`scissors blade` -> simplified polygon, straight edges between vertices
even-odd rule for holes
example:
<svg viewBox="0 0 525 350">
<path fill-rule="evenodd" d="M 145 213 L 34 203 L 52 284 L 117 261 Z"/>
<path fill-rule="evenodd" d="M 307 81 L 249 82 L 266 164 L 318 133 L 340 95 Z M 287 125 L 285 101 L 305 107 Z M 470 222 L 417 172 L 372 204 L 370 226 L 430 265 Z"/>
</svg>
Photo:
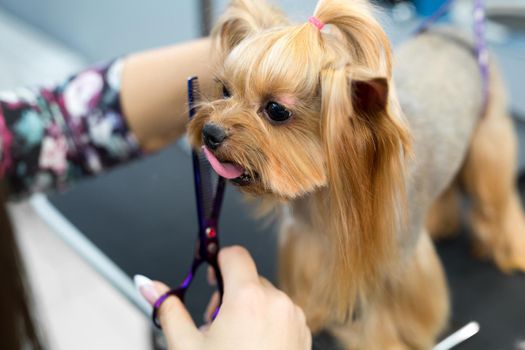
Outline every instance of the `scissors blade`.
<svg viewBox="0 0 525 350">
<path fill-rule="evenodd" d="M 214 198 L 215 196 L 213 186 L 214 181 L 211 166 L 207 159 L 202 151 L 200 151 L 198 156 L 198 160 L 201 177 L 201 187 L 202 203 L 204 218 L 206 220 L 210 218 L 211 216 L 214 204 Z"/>
<path fill-rule="evenodd" d="M 193 150 L 192 155 L 195 178 L 195 187 L 197 202 L 197 207 L 201 229 L 203 230 L 207 220 L 210 218 L 216 206 L 215 201 L 214 185 L 219 182 L 216 175 L 215 178 L 209 162 L 202 151 Z M 197 107 L 200 100 L 200 91 L 198 78 L 194 76 L 188 79 L 188 91 L 189 113 L 190 120 L 194 116 L 197 111 Z"/>
</svg>

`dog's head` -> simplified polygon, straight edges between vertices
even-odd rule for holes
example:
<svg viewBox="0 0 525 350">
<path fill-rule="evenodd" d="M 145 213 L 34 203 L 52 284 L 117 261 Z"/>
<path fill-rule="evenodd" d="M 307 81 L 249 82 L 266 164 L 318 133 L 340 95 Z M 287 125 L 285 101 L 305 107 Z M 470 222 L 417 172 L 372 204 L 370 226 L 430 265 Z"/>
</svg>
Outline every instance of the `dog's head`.
<svg viewBox="0 0 525 350">
<path fill-rule="evenodd" d="M 380 217 L 395 217 L 392 206 L 402 185 L 402 151 L 408 146 L 408 135 L 391 87 L 391 55 L 389 43 L 383 30 L 373 17 L 368 2 L 360 0 L 321 0 L 315 11 L 315 18 L 327 26 L 322 30 L 307 22 L 297 25 L 290 25 L 281 13 L 258 0 L 234 0 L 215 27 L 214 35 L 219 63 L 216 75 L 223 97 L 203 104 L 189 126 L 189 140 L 194 147 L 204 146 L 209 160 L 217 172 L 239 186 L 242 191 L 253 194 L 271 194 L 283 199 L 293 199 L 320 189 L 327 189 L 330 195 L 330 219 L 343 260 L 338 263 L 354 270 L 363 267 L 363 275 L 369 273 L 363 263 L 372 256 L 379 257 L 388 249 L 379 237 L 391 222 Z M 350 244 L 360 247 L 354 254 L 348 254 Z"/>
</svg>

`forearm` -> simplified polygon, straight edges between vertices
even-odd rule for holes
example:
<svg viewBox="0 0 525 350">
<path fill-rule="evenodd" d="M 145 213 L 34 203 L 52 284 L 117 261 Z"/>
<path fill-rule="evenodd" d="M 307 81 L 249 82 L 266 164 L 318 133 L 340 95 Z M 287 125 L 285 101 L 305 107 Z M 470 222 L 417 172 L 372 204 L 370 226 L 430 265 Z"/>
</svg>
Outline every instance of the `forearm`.
<svg viewBox="0 0 525 350">
<path fill-rule="evenodd" d="M 11 198 L 20 198 L 34 192 L 61 189 L 82 178 L 99 174 L 113 167 L 139 157 L 142 153 L 133 134 L 129 129 L 125 118 L 122 114 L 120 103 L 120 81 L 123 61 L 117 60 L 107 64 L 100 64 L 87 68 L 57 85 L 53 86 L 29 89 L 18 89 L 0 93 L 0 177 L 5 177 L 8 182 Z"/>
<path fill-rule="evenodd" d="M 211 87 L 209 40 L 203 39 L 158 50 L 131 55 L 107 64 L 100 64 L 89 67 L 55 86 L 16 90 L 0 93 L 0 178 L 5 177 L 8 181 L 12 197 L 22 197 L 33 192 L 64 188 L 79 179 L 99 174 L 115 166 L 128 162 L 146 152 L 158 150 L 182 135 L 187 121 L 186 106 L 186 77 L 198 74 L 204 91 Z"/>
<path fill-rule="evenodd" d="M 210 40 L 207 38 L 179 44 L 173 46 L 131 55 L 124 62 L 121 91 L 121 104 L 126 118 L 142 149 L 148 152 L 158 150 L 177 139 L 184 133 L 188 118 L 187 113 L 187 96 L 186 81 L 189 76 L 198 75 L 202 92 L 210 92 L 213 82 L 210 47 Z"/>
</svg>

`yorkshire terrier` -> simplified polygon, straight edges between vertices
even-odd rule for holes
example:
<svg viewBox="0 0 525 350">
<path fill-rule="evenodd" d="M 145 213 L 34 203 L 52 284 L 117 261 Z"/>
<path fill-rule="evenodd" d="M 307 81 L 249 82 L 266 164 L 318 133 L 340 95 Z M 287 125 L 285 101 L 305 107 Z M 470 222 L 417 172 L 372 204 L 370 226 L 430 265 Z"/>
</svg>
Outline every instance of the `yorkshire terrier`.
<svg viewBox="0 0 525 350">
<path fill-rule="evenodd" d="M 218 64 L 216 73 L 225 97 L 204 102 L 190 124 L 188 132 L 192 147 L 203 148 L 214 169 L 246 193 L 256 197 L 272 198 L 283 214 L 280 241 L 280 286 L 304 311 L 311 330 L 328 329 L 349 349 L 429 349 L 446 325 L 449 313 L 448 293 L 443 270 L 432 243 L 427 226 L 435 233 L 451 231 L 457 222 L 459 186 L 472 199 L 471 216 L 477 251 L 490 257 L 504 271 L 525 270 L 525 218 L 514 183 L 515 177 L 516 137 L 508 113 L 502 80 L 492 58 L 490 68 L 490 95 L 486 106 L 483 98 L 482 81 L 472 46 L 467 40 L 448 31 L 429 31 L 413 38 L 397 49 L 393 65 L 389 40 L 375 18 L 370 4 L 363 0 L 320 0 L 313 17 L 301 24 L 291 25 L 282 13 L 262 1 L 233 0 L 213 31 L 214 53 Z"/>
</svg>

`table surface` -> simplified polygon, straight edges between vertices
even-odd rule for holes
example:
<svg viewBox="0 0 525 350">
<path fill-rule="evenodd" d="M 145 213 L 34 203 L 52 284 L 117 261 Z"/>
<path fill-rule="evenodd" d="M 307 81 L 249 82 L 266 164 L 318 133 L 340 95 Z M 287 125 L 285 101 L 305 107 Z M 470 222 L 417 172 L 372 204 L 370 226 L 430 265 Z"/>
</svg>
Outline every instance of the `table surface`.
<svg viewBox="0 0 525 350">
<path fill-rule="evenodd" d="M 158 154 L 97 178 L 83 182 L 67 193 L 50 196 L 51 202 L 130 276 L 139 273 L 176 285 L 181 281 L 190 263 L 196 229 L 196 220 L 190 156 L 178 146 L 174 146 Z M 475 260 L 469 255 L 468 230 L 464 229 L 459 239 L 438 244 L 438 249 L 444 263 L 450 283 L 454 312 L 451 327 L 460 326 L 473 319 L 481 323 L 481 334 L 457 349 L 514 349 L 513 344 L 520 339 L 525 339 L 525 275 L 510 276 L 500 273 L 492 264 Z M 221 239 L 223 245 L 240 244 L 247 247 L 253 255 L 262 274 L 275 282 L 276 254 L 276 230 L 273 224 L 262 225 L 253 218 L 254 203 L 246 203 L 240 194 L 228 186 L 221 221 Z M 199 321 L 211 291 L 202 278 L 198 278 L 189 295 L 188 306 L 195 319 Z M 329 336 L 316 337 L 317 349 L 335 348 Z"/>
</svg>

